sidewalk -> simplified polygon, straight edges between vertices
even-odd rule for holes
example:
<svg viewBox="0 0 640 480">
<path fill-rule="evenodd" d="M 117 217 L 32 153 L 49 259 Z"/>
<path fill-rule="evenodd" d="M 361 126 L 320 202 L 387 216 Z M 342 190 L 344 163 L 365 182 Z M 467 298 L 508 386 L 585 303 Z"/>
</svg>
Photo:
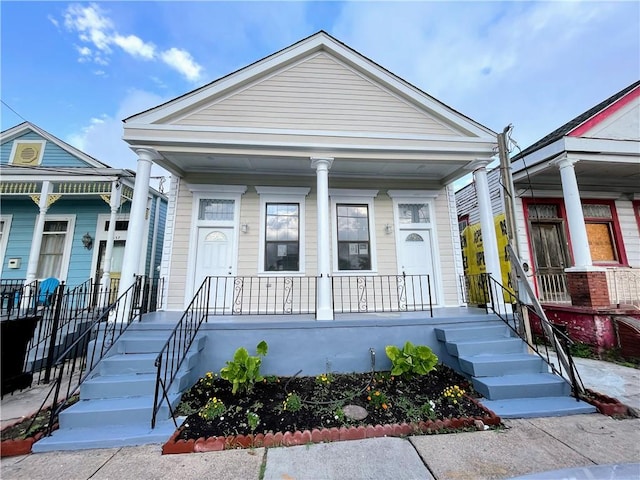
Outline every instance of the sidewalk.
<svg viewBox="0 0 640 480">
<path fill-rule="evenodd" d="M 640 479 L 640 418 L 618 420 L 598 414 L 529 419 L 503 420 L 505 428 L 497 431 L 470 432 L 399 438 L 382 438 L 293 447 L 245 450 L 162 456 L 160 445 L 35 454 L 2 459 L 0 463 L 0 479 L 56 480 L 113 479 L 181 479 L 212 478 L 248 480 L 262 478 L 266 480 L 372 479 L 501 479 L 558 469 L 616 464 L 624 464 L 613 471 L 607 467 L 606 479 Z M 576 359 L 581 363 L 578 368 L 587 387 L 617 398 L 633 408 L 640 407 L 640 371 L 594 360 Z M 22 392 L 2 399 L 2 418 L 4 423 L 6 413 L 19 416 L 19 409 L 30 408 Z M 602 478 L 604 472 L 578 469 L 565 478 Z"/>
</svg>

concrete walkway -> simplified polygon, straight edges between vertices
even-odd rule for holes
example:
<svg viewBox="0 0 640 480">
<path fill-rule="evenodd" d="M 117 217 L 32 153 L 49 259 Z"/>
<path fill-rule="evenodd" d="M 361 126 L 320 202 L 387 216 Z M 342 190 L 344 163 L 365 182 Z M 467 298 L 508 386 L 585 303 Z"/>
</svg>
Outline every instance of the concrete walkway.
<svg viewBox="0 0 640 480">
<path fill-rule="evenodd" d="M 143 479 L 201 479 L 205 478 L 285 480 L 362 479 L 502 479 L 568 468 L 575 469 L 559 477 L 547 476 L 543 478 L 586 478 L 640 479 L 640 418 L 619 420 L 598 414 L 561 417 L 504 420 L 505 429 L 401 438 L 382 438 L 282 448 L 243 450 L 162 456 L 160 445 L 35 454 L 2 459 L 0 463 L 0 478 L 26 480 Z M 583 380 L 587 387 L 617 398 L 635 408 L 640 397 L 640 371 L 590 359 L 585 370 L 582 359 L 577 359 Z M 28 415 L 38 398 L 33 393 L 24 392 L 2 398 L 2 421 Z"/>
</svg>

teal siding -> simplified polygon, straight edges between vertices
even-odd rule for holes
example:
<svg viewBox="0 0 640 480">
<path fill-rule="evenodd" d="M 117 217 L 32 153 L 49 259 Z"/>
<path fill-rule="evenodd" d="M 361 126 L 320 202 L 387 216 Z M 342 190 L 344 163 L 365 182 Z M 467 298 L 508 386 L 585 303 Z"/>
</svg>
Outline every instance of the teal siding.
<svg viewBox="0 0 640 480">
<path fill-rule="evenodd" d="M 0 202 L 0 210 L 3 215 L 12 215 L 12 221 L 3 265 L 2 266 L 1 277 L 4 279 L 25 279 L 33 231 L 38 211 L 38 207 L 30 200 L 10 200 L 2 199 Z M 9 258 L 21 258 L 21 265 L 19 269 L 8 269 L 7 265 Z"/>
<path fill-rule="evenodd" d="M 80 168 L 93 166 L 72 155 L 52 142 L 47 141 L 42 162 L 39 166 L 44 167 L 63 167 Z M 4 143 L 0 147 L 0 165 L 7 165 L 9 162 L 14 140 L 30 141 L 37 140 L 47 140 L 36 133 L 31 131 Z"/>
<path fill-rule="evenodd" d="M 146 258 L 146 266 L 145 273 L 150 277 L 154 277 L 158 276 L 158 272 L 157 267 L 160 265 L 164 240 L 164 231 L 166 220 L 167 201 L 160 197 L 155 196 L 152 200 L 149 222 L 149 227 L 147 247 Z M 158 212 L 158 224 L 156 234 L 156 239 L 155 252 L 152 250 L 153 246 L 153 239 L 156 211 L 156 206 L 159 201 L 160 205 Z"/>
</svg>

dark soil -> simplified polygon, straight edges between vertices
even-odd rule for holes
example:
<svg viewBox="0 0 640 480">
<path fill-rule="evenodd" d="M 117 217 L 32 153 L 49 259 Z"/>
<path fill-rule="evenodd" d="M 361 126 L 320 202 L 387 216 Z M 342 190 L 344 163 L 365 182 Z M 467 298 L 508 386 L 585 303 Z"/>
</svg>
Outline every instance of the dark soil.
<svg viewBox="0 0 640 480">
<path fill-rule="evenodd" d="M 311 430 L 315 428 L 326 428 L 346 426 L 397 424 L 439 419 L 482 416 L 487 413 L 470 400 L 467 395 L 473 395 L 468 381 L 444 365 L 438 365 L 436 369 L 427 375 L 406 379 L 391 376 L 388 372 L 357 374 L 331 374 L 327 377 L 270 377 L 255 385 L 251 392 L 231 395 L 231 383 L 217 377 L 204 377 L 184 395 L 177 414 L 188 416 L 182 426 L 178 439 L 194 439 L 224 436 Z M 202 408 L 214 397 L 223 403 L 225 412 L 213 418 L 201 418 Z M 357 405 L 365 408 L 369 415 L 363 420 L 353 420 L 344 415 L 344 408 L 348 405 Z M 457 385 L 467 393 L 456 400 L 457 404 L 443 395 L 444 389 Z M 294 411 L 296 405 L 283 406 L 288 394 L 297 394 L 301 400 L 300 410 Z M 247 412 L 256 413 L 260 420 L 254 431 L 248 424 Z"/>
</svg>

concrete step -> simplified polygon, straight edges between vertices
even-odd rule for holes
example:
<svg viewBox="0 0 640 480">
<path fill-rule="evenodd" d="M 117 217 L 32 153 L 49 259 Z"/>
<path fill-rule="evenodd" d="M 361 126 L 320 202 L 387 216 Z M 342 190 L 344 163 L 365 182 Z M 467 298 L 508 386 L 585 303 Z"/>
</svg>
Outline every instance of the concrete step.
<svg viewBox="0 0 640 480">
<path fill-rule="evenodd" d="M 499 338 L 495 339 L 487 338 L 488 339 L 478 340 L 447 342 L 445 343 L 447 351 L 450 355 L 458 357 L 476 355 L 486 353 L 521 353 L 525 351 L 525 343 L 519 338 Z"/>
<path fill-rule="evenodd" d="M 81 386 L 80 393 L 80 398 L 84 400 L 138 396 L 153 395 L 155 390 L 156 378 L 156 373 L 146 373 L 143 374 L 108 375 L 106 376 L 101 375 L 95 376 L 86 380 Z"/>
<path fill-rule="evenodd" d="M 525 353 L 507 353 L 505 354 L 483 354 L 466 356 L 462 356 L 458 358 L 461 370 L 465 373 L 477 377 L 500 376 L 519 373 L 545 373 L 549 371 L 543 359 L 537 355 Z"/>
<path fill-rule="evenodd" d="M 157 371 L 155 364 L 158 353 L 136 353 L 134 354 L 119 354 L 110 356 L 103 359 L 98 366 L 100 375 L 106 376 L 109 375 L 136 374 L 153 373 Z"/>
<path fill-rule="evenodd" d="M 102 399 L 81 400 L 59 414 L 60 429 L 89 428 L 99 428 L 117 425 L 150 424 L 152 415 L 153 403 L 153 395 L 144 396 Z M 158 415 L 161 420 L 169 417 L 169 410 L 165 403 L 159 410 Z M 179 395 L 170 395 L 173 408 L 179 401 Z"/>
<path fill-rule="evenodd" d="M 575 398 L 568 396 L 558 397 L 555 396 L 551 397 L 523 398 L 492 400 L 481 399 L 480 403 L 487 408 L 495 413 L 502 418 L 525 418 L 544 417 L 561 416 L 590 413 L 595 413 L 597 409 L 593 406 L 583 401 L 576 401 Z"/>
<path fill-rule="evenodd" d="M 128 354 L 133 353 L 159 353 L 166 343 L 168 335 L 150 334 L 145 335 L 140 332 L 127 332 L 118 341 L 115 348 L 118 353 L 124 353 Z"/>
<path fill-rule="evenodd" d="M 506 399 L 564 396 L 570 395 L 570 387 L 562 378 L 556 375 L 548 373 L 526 373 L 491 377 L 474 377 L 472 380 L 475 390 L 489 400 L 497 400 Z"/>
<path fill-rule="evenodd" d="M 53 432 L 51 436 L 43 438 L 33 445 L 32 452 L 37 453 L 65 450 L 79 450 L 101 448 L 109 448 L 153 444 L 164 444 L 176 430 L 175 425 L 172 420 L 165 420 L 156 423 L 156 428 L 152 430 L 149 423 L 140 423 L 123 426 L 121 425 L 97 428 L 85 428 L 60 429 Z M 178 426 L 182 423 L 183 419 L 178 419 Z"/>
<path fill-rule="evenodd" d="M 435 329 L 436 336 L 439 341 L 446 342 L 467 341 L 471 339 L 496 339 L 502 337 L 511 337 L 511 331 L 505 323 L 501 322 L 492 322 L 485 325 L 465 326 L 458 326 L 438 328 Z"/>
</svg>

